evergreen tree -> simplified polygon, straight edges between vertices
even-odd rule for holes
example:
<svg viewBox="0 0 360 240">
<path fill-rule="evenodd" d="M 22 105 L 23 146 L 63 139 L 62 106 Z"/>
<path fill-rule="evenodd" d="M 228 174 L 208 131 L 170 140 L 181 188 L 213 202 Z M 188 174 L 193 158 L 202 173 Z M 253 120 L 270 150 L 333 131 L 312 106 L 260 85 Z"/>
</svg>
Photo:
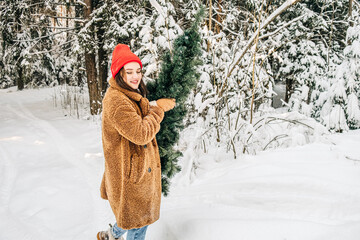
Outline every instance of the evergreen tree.
<svg viewBox="0 0 360 240">
<path fill-rule="evenodd" d="M 345 58 L 343 62 L 340 66 L 341 71 L 339 71 L 339 78 L 343 78 L 345 82 L 346 92 L 348 96 L 348 100 L 346 108 L 346 113 L 347 123 L 350 129 L 355 129 L 360 128 L 360 109 L 359 105 L 360 95 L 360 40 L 360 25 L 355 25 L 357 26 L 350 27 L 347 32 L 347 39 L 346 39 L 349 44 L 344 50 L 344 54 Z"/>
<path fill-rule="evenodd" d="M 349 45 L 344 50 L 344 59 L 342 63 L 337 66 L 334 76 L 331 80 L 331 86 L 329 91 L 323 93 L 327 99 L 322 107 L 321 114 L 322 122 L 330 129 L 339 132 L 350 129 L 355 129 L 360 128 L 360 109 L 359 105 L 360 93 L 360 71 L 358 66 L 360 65 L 360 26 L 349 27 L 347 34 L 347 41 Z"/>
<path fill-rule="evenodd" d="M 31 36 L 31 41 L 29 46 L 26 50 L 27 53 L 24 57 L 25 72 L 27 83 L 29 87 L 46 86 L 55 81 L 56 77 L 55 70 L 55 60 L 52 52 L 51 51 L 54 45 L 54 38 L 52 37 L 53 31 L 49 28 L 50 24 L 49 18 L 45 16 L 45 12 L 50 10 L 54 11 L 54 5 L 51 5 L 50 1 L 44 1 L 44 5 L 31 7 L 27 10 L 36 17 L 31 17 L 31 21 L 28 26 Z"/>
<path fill-rule="evenodd" d="M 17 85 L 19 90 L 27 86 L 42 86 L 47 85 L 54 80 L 55 74 L 54 60 L 50 50 L 53 45 L 53 39 L 50 37 L 52 33 L 49 27 L 49 20 L 45 15 L 45 11 L 51 8 L 50 1 L 45 1 L 40 4 L 34 4 L 35 1 L 24 1 L 12 0 L 3 6 L 0 17 L 3 24 L 0 28 L 3 41 L 2 44 L 2 62 L 4 67 L 0 69 L 0 75 L 2 79 L 1 87 L 7 87 Z"/>
<path fill-rule="evenodd" d="M 287 71 L 293 81 L 292 85 L 293 89 L 292 90 L 293 92 L 289 101 L 290 107 L 291 110 L 299 112 L 308 116 L 312 116 L 313 100 L 313 91 L 315 90 L 317 82 L 321 80 L 326 73 L 326 63 L 323 55 L 321 54 L 325 48 L 321 44 L 316 45 L 313 41 L 301 40 L 295 45 L 294 43 L 285 55 L 287 57 L 284 61 L 281 71 L 283 74 Z"/>
<path fill-rule="evenodd" d="M 319 92 L 324 84 L 322 82 L 329 72 L 329 66 L 333 65 L 337 60 L 337 55 L 341 54 L 344 47 L 344 38 L 347 27 L 347 17 L 348 5 L 346 0 L 336 1 L 330 1 L 318 0 L 314 1 L 304 0 L 290 9 L 277 21 L 272 24 L 272 29 L 275 31 L 279 24 L 279 21 L 284 23 L 289 22 L 295 18 L 299 17 L 300 19 L 281 32 L 277 38 L 278 40 L 276 55 L 272 63 L 273 72 L 277 73 L 275 79 L 286 84 L 285 102 L 289 102 L 290 109 L 304 113 L 309 116 L 319 116 L 319 106 L 313 105 L 313 102 L 318 100 Z"/>
<path fill-rule="evenodd" d="M 24 67 L 25 69 L 27 54 L 26 48 L 28 49 L 31 38 L 31 34 L 27 26 L 30 21 L 30 11 L 26 2 L 15 0 L 11 0 L 4 4 L 0 15 L 1 25 L 1 32 L 3 41 L 2 45 L 3 47 L 2 60 L 4 67 L 0 70 L 1 72 L 2 81 L 0 84 L 3 87 L 8 87 L 17 85 L 19 90 L 23 90 L 26 79 Z"/>
<path fill-rule="evenodd" d="M 191 90 L 196 84 L 199 75 L 196 71 L 196 66 L 199 65 L 200 45 L 200 36 L 198 30 L 200 24 L 204 13 L 203 7 L 197 14 L 196 19 L 191 28 L 186 30 L 182 35 L 175 39 L 172 52 L 167 51 L 164 56 L 161 71 L 158 78 L 153 82 L 148 83 L 148 87 L 150 92 L 149 100 L 154 100 L 165 97 L 176 99 L 177 103 L 176 107 L 171 111 L 167 113 L 165 118 L 161 125 L 161 130 L 157 135 L 157 139 L 159 146 L 162 171 L 162 189 L 164 194 L 167 195 L 169 191 L 170 180 L 176 173 L 180 171 L 180 167 L 177 163 L 178 159 L 182 155 L 180 151 L 175 150 L 174 146 L 177 142 L 179 138 L 179 131 L 184 128 L 183 121 L 187 111 L 185 105 L 187 99 Z"/>
<path fill-rule="evenodd" d="M 320 113 L 321 121 L 329 129 L 337 132 L 341 132 L 345 131 L 349 129 L 346 122 L 345 110 L 347 102 L 347 97 L 343 79 L 331 78 L 331 85 L 330 89 L 326 92 L 324 94 L 326 97 L 325 103 L 323 105 Z"/>
</svg>

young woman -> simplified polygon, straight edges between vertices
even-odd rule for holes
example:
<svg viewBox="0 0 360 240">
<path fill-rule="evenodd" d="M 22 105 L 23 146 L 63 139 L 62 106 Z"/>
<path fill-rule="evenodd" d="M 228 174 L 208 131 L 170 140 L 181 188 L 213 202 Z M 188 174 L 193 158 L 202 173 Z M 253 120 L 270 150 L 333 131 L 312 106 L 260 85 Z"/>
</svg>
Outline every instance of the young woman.
<svg viewBox="0 0 360 240">
<path fill-rule="evenodd" d="M 159 218 L 161 194 L 161 167 L 158 147 L 155 136 L 160 129 L 160 124 L 164 116 L 164 112 L 171 110 L 175 105 L 175 100 L 165 98 L 149 103 L 146 97 L 147 90 L 142 78 L 142 64 L 139 58 L 133 53 L 127 45 L 118 44 L 113 51 L 111 69 L 112 77 L 109 82 L 110 86 L 107 91 L 103 100 L 102 125 L 102 136 L 105 161 L 105 170 L 101 184 L 101 198 L 108 200 L 117 222 L 106 231 L 102 231 L 97 234 L 98 240 L 106 240 L 123 239 L 122 237 L 127 231 L 127 240 L 143 240 L 148 226 Z"/>
</svg>

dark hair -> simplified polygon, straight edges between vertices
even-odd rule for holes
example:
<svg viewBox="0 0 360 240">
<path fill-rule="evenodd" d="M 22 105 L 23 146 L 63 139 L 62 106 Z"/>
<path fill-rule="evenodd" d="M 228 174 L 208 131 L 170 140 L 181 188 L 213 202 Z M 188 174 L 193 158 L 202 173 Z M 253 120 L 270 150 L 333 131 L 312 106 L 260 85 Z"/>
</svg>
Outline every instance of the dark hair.
<svg viewBox="0 0 360 240">
<path fill-rule="evenodd" d="M 121 68 L 119 72 L 115 75 L 115 79 L 117 83 L 120 87 L 133 92 L 139 93 L 144 97 L 146 97 L 148 94 L 149 93 L 145 84 L 142 78 L 141 78 L 138 90 L 134 89 L 127 84 L 124 80 L 122 76 L 122 75 L 124 72 L 124 68 Z"/>
</svg>

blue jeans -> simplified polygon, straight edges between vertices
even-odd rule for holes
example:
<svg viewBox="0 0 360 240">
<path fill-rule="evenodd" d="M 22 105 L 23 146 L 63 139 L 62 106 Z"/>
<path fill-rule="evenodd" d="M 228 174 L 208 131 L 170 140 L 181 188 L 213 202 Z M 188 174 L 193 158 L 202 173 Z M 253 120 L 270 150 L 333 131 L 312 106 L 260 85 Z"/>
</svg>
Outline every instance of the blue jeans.
<svg viewBox="0 0 360 240">
<path fill-rule="evenodd" d="M 117 223 L 115 223 L 113 227 L 111 232 L 114 237 L 115 238 L 119 238 L 122 236 L 127 232 L 127 240 L 144 240 L 148 225 L 141 228 L 137 228 L 128 230 L 124 230 L 117 226 Z"/>
</svg>

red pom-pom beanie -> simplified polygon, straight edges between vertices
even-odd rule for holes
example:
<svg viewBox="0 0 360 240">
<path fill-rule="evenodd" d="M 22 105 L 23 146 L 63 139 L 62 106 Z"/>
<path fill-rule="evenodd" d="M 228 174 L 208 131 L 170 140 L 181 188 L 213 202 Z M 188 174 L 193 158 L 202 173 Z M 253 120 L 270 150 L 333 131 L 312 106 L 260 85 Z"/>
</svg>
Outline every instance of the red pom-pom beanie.
<svg viewBox="0 0 360 240">
<path fill-rule="evenodd" d="M 114 49 L 112 54 L 112 58 L 111 69 L 112 77 L 115 78 L 115 76 L 124 65 L 130 62 L 137 62 L 139 63 L 141 68 L 142 68 L 142 64 L 140 58 L 133 53 L 132 53 L 130 49 L 127 45 L 123 44 L 118 44 Z"/>
</svg>

